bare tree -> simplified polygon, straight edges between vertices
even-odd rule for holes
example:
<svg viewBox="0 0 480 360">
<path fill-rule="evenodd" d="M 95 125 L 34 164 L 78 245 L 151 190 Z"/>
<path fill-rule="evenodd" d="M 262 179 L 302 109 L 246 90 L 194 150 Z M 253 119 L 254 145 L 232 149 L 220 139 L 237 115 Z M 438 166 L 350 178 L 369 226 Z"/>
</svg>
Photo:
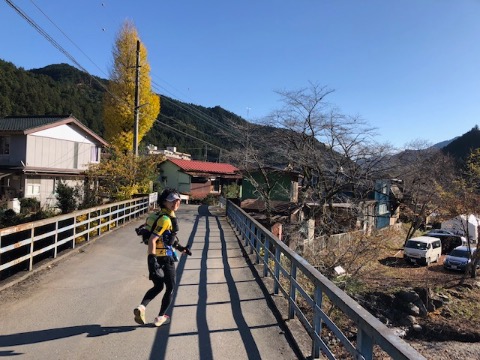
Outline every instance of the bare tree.
<svg viewBox="0 0 480 360">
<path fill-rule="evenodd" d="M 392 148 L 389 144 L 380 144 L 375 141 L 375 129 L 371 127 L 361 117 L 344 115 L 326 101 L 326 97 L 334 91 L 318 84 L 310 83 L 309 87 L 295 91 L 278 91 L 285 105 L 269 117 L 270 125 L 283 129 L 277 141 L 284 150 L 287 161 L 303 175 L 303 186 L 302 201 L 310 211 L 309 217 L 320 221 L 316 229 L 317 234 L 329 235 L 339 231 L 341 227 L 334 215 L 334 203 L 347 203 L 354 218 L 359 210 L 358 204 L 365 201 L 372 192 L 374 181 L 384 174 Z"/>
<path fill-rule="evenodd" d="M 289 189 L 283 188 L 278 175 L 282 169 L 274 165 L 284 163 L 281 153 L 281 149 L 279 149 L 275 140 L 278 130 L 267 126 L 258 125 L 246 122 L 241 124 L 232 122 L 230 125 L 233 130 L 234 137 L 230 135 L 231 140 L 236 146 L 234 151 L 229 152 L 226 156 L 229 161 L 237 165 L 242 171 L 244 179 L 250 183 L 255 190 L 256 197 L 264 207 L 263 212 L 265 213 L 267 225 L 272 225 L 272 216 L 274 205 L 272 199 L 274 193 L 284 192 L 288 195 Z"/>
<path fill-rule="evenodd" d="M 410 224 L 410 226 L 407 232 L 405 242 L 413 236 L 417 230 L 422 229 L 430 215 L 435 214 L 440 214 L 442 205 L 441 195 L 451 183 L 454 177 L 454 167 L 453 160 L 437 149 L 432 147 L 425 141 L 418 140 L 409 144 L 408 148 L 391 159 L 391 167 L 389 171 L 391 178 L 401 179 L 402 198 L 399 199 L 401 212 L 401 217 L 404 222 Z"/>
<path fill-rule="evenodd" d="M 468 249 L 471 250 L 471 244 L 469 231 L 469 215 L 473 214 L 477 217 L 480 212 L 480 149 L 476 149 L 469 154 L 464 171 L 459 174 L 446 191 L 442 193 L 444 202 L 443 209 L 443 217 L 448 217 L 453 218 L 459 216 L 465 216 L 465 221 L 460 221 L 460 224 L 468 241 Z M 467 267 L 465 275 L 462 279 L 462 283 L 468 274 L 474 279 L 476 276 L 476 269 L 477 265 L 480 261 L 480 239 L 477 238 L 476 251 L 474 257 Z"/>
</svg>

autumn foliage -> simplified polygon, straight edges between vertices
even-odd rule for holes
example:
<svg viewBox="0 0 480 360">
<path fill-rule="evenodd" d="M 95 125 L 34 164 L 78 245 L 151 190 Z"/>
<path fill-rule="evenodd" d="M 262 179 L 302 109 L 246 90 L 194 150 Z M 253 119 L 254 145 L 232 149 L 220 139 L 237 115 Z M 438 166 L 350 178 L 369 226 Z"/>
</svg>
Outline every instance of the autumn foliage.
<svg viewBox="0 0 480 360">
<path fill-rule="evenodd" d="M 163 155 L 156 155 L 136 156 L 130 152 L 125 152 L 114 146 L 108 155 L 103 158 L 101 163 L 92 165 L 86 173 L 91 182 L 97 184 L 97 193 L 105 195 L 115 200 L 120 200 L 131 199 L 134 194 L 145 194 L 153 192 L 154 184 L 158 177 L 157 167 L 164 159 Z"/>
<path fill-rule="evenodd" d="M 108 90 L 104 98 L 104 114 L 105 138 L 120 150 L 132 150 L 134 146 L 133 142 L 134 136 L 134 117 L 137 43 L 139 37 L 136 29 L 131 22 L 125 22 L 117 37 L 113 51 L 113 68 L 110 75 L 110 81 L 108 85 Z M 140 52 L 139 63 L 140 67 L 139 86 L 139 110 L 138 133 L 138 143 L 152 127 L 160 111 L 160 97 L 151 91 L 150 65 L 147 60 L 147 51 L 144 45 L 140 42 Z"/>
</svg>

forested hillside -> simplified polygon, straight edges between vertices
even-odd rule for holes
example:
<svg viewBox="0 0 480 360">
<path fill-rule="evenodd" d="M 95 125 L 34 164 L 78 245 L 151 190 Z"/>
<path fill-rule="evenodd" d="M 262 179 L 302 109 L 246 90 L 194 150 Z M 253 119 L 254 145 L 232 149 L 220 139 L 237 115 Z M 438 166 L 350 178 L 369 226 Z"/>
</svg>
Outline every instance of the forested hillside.
<svg viewBox="0 0 480 360">
<path fill-rule="evenodd" d="M 463 164 L 469 155 L 471 151 L 480 148 L 480 131 L 477 125 L 469 131 L 461 136 L 458 137 L 442 149 L 443 152 L 451 156 L 456 160 L 459 165 L 463 165 Z"/>
<path fill-rule="evenodd" d="M 67 64 L 52 65 L 39 69 L 26 70 L 22 68 L 17 68 L 14 64 L 0 60 L 0 117 L 10 116 L 49 115 L 71 114 L 97 133 L 102 136 L 104 131 L 102 116 L 102 99 L 108 80 L 91 76 Z M 234 145 L 227 135 L 236 129 L 231 124 L 243 124 L 247 122 L 238 116 L 219 107 L 208 108 L 197 105 L 189 104 L 159 94 L 161 98 L 161 112 L 157 122 L 151 130 L 143 139 L 140 145 L 140 150 L 151 144 L 161 149 L 170 146 L 176 146 L 179 151 L 192 154 L 194 158 L 212 161 L 218 161 L 221 154 L 221 149 L 231 150 Z M 180 131 L 173 131 L 170 126 Z"/>
</svg>

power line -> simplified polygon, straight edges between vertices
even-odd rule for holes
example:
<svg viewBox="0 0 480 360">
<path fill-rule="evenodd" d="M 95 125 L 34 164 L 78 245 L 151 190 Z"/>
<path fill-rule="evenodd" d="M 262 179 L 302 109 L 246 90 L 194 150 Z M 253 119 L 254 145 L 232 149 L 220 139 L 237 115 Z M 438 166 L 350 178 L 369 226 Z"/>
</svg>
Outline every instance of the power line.
<svg viewBox="0 0 480 360">
<path fill-rule="evenodd" d="M 223 151 L 228 151 L 216 145 L 210 143 L 206 141 L 189 134 L 177 129 L 176 128 L 165 123 L 160 121 L 158 118 L 155 122 L 163 126 L 165 126 L 171 130 L 173 131 L 192 138 L 196 140 L 204 143 Z"/>
<path fill-rule="evenodd" d="M 227 127 L 226 125 L 220 122 L 216 119 L 204 113 L 197 109 L 192 106 L 189 106 L 185 104 L 179 104 L 171 100 L 167 97 L 163 97 L 162 99 L 167 101 L 174 106 L 188 113 L 189 114 L 198 118 L 213 126 L 220 128 L 227 132 L 232 131 L 232 129 Z M 152 84 L 156 85 L 156 83 L 152 82 Z"/>
<path fill-rule="evenodd" d="M 51 36 L 40 26 L 21 9 L 10 0 L 5 0 L 15 11 L 49 42 L 75 64 L 80 69 L 84 72 L 100 85 L 109 95 L 118 102 L 126 103 L 127 102 L 109 91 L 108 88 L 95 77 L 88 72 L 77 60 L 77 59 L 66 50 Z M 223 130 L 228 133 L 236 129 L 228 128 L 228 127 L 214 118 L 205 114 L 197 109 L 190 106 L 179 104 L 165 97 L 164 99 L 168 101 L 173 105 L 185 111 L 191 115 L 196 116 L 207 123 Z M 74 45 L 78 49 L 98 68 L 103 72 L 65 33 L 50 19 L 46 13 L 41 10 L 39 6 L 37 6 L 33 0 L 30 0 L 35 7 Z M 224 149 L 188 134 L 180 131 L 178 132 L 222 150 Z M 207 135 L 198 130 L 195 131 Z M 157 84 L 152 81 L 153 86 Z"/>
<path fill-rule="evenodd" d="M 7 3 L 38 32 L 49 42 L 69 59 L 79 68 L 89 76 L 96 82 L 109 94 L 118 102 L 126 103 L 126 101 L 118 97 L 110 92 L 107 87 L 94 76 L 89 73 L 77 60 L 54 39 L 32 19 L 22 10 L 17 6 L 10 0 L 5 0 Z"/>
<path fill-rule="evenodd" d="M 106 76 L 109 76 L 88 56 L 65 32 L 58 26 L 57 26 L 55 22 L 37 5 L 34 0 L 30 0 L 30 1 L 47 19 L 75 46 L 92 64 L 101 72 Z"/>
<path fill-rule="evenodd" d="M 159 116 L 160 116 L 167 119 L 171 120 L 176 123 L 180 125 L 186 125 L 179 120 L 174 118 L 160 113 Z M 188 129 L 196 132 L 202 135 L 207 135 L 207 136 L 209 135 L 197 129 L 193 128 L 190 128 Z"/>
</svg>

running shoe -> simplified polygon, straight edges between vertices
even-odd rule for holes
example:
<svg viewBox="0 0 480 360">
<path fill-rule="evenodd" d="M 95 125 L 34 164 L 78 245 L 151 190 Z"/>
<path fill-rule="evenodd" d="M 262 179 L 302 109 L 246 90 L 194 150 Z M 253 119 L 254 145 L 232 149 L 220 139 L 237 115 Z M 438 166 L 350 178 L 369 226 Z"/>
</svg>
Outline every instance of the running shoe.
<svg viewBox="0 0 480 360">
<path fill-rule="evenodd" d="M 134 321 L 137 323 L 142 325 L 146 323 L 145 320 L 145 306 L 141 305 L 140 305 L 133 310 L 134 314 Z"/>
<path fill-rule="evenodd" d="M 155 318 L 154 323 L 155 326 L 158 327 L 162 325 L 170 323 L 170 317 L 167 315 L 162 315 L 164 316 L 159 316 Z"/>
</svg>

